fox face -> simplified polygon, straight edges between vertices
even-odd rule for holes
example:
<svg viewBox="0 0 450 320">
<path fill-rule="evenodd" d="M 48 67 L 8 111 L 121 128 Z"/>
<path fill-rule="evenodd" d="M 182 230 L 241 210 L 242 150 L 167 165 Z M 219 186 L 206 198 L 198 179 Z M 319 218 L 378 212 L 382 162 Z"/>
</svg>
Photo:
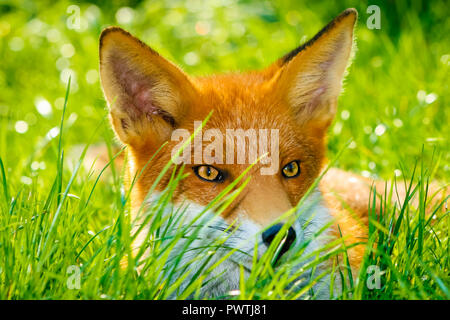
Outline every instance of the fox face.
<svg viewBox="0 0 450 320">
<path fill-rule="evenodd" d="M 292 51 L 263 70 L 195 78 L 187 75 L 152 49 L 122 29 L 115 27 L 104 30 L 100 39 L 100 71 L 102 87 L 110 109 L 110 119 L 118 138 L 128 146 L 128 178 L 141 173 L 132 191 L 132 208 L 136 212 L 146 199 L 147 194 L 160 173 L 173 156 L 173 150 L 180 148 L 180 138 L 174 139 L 174 133 L 182 131 L 193 133 L 198 123 L 209 117 L 201 128 L 203 143 L 199 146 L 192 143 L 184 150 L 180 164 L 189 175 L 180 181 L 173 195 L 174 204 L 189 203 L 191 215 L 205 207 L 243 173 L 249 178 L 242 190 L 221 214 L 214 230 L 221 230 L 238 221 L 238 231 L 230 240 L 233 247 L 241 240 L 253 239 L 243 246 L 244 251 L 253 252 L 255 241 L 259 243 L 258 254 L 262 254 L 282 225 L 270 226 L 277 219 L 296 206 L 321 172 L 325 160 L 326 132 L 336 112 L 337 102 L 345 72 L 352 55 L 353 31 L 357 15 L 355 9 L 348 9 L 338 16 L 308 42 Z M 234 257 L 227 267 L 227 280 L 211 284 L 219 295 L 229 289 L 238 288 L 239 266 L 246 263 L 244 257 Z M 297 219 L 288 230 L 284 251 L 291 245 L 302 242 L 307 234 L 314 231 L 304 229 L 302 219 Z M 324 210 L 317 208 L 315 218 L 320 222 L 309 226 L 317 229 L 330 221 Z M 238 140 L 232 135 L 238 131 L 244 134 L 243 144 L 231 148 L 230 143 Z M 170 174 L 159 182 L 156 190 L 161 191 L 168 185 Z M 250 141 L 252 137 L 257 143 L 254 149 Z M 154 155 L 163 143 L 167 143 L 161 151 Z M 259 156 L 268 161 L 256 161 Z M 249 171 L 245 170 L 253 163 Z"/>
</svg>

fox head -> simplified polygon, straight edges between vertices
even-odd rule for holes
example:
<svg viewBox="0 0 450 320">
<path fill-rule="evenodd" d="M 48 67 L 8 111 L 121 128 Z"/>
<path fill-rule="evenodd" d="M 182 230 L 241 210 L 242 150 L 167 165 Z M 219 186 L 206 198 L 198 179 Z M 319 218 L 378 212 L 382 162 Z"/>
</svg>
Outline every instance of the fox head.
<svg viewBox="0 0 450 320">
<path fill-rule="evenodd" d="M 118 27 L 109 27 L 100 36 L 100 73 L 102 86 L 109 106 L 112 125 L 119 139 L 128 146 L 129 154 L 128 170 L 131 177 L 145 167 L 132 192 L 132 207 L 140 206 L 155 179 L 171 158 L 171 151 L 180 143 L 171 139 L 174 130 L 185 129 L 193 134 L 195 121 L 201 121 L 212 113 L 203 130 L 212 129 L 226 136 L 228 129 L 276 130 L 279 138 L 277 148 L 272 148 L 273 141 L 268 143 L 268 156 L 278 159 L 273 174 L 260 174 L 258 163 L 248 174 L 252 177 L 243 190 L 222 214 L 224 221 L 230 222 L 239 219 L 249 221 L 255 231 L 262 229 L 296 205 L 320 173 L 325 160 L 326 132 L 334 117 L 344 76 L 352 54 L 353 34 L 357 11 L 349 8 L 339 15 L 309 41 L 285 55 L 264 70 L 196 78 L 191 77 L 139 40 Z M 249 163 L 197 163 L 193 160 L 185 163 L 185 171 L 191 174 L 180 182 L 174 195 L 174 201 L 187 201 L 197 206 L 205 206 L 232 182 L 248 167 Z M 167 145 L 144 167 L 161 145 L 167 141 Z M 168 178 L 160 181 L 158 188 L 162 190 L 167 184 Z M 298 235 L 300 231 L 296 230 L 291 235 Z"/>
</svg>

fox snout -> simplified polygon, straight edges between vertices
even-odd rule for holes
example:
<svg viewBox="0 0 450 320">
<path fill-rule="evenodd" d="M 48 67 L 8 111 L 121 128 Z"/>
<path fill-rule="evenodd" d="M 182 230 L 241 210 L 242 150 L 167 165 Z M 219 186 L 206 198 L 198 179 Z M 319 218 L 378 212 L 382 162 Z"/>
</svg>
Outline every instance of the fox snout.
<svg viewBox="0 0 450 320">
<path fill-rule="evenodd" d="M 276 259 L 278 260 L 282 255 L 286 253 L 295 241 L 296 239 L 296 234 L 295 230 L 291 227 L 289 227 L 281 243 L 282 243 L 280 251 Z M 268 248 L 272 242 L 275 238 L 281 231 L 283 228 L 283 224 L 277 224 L 273 226 L 272 226 L 263 232 L 261 236 L 263 236 L 262 237 L 263 242 Z"/>
</svg>

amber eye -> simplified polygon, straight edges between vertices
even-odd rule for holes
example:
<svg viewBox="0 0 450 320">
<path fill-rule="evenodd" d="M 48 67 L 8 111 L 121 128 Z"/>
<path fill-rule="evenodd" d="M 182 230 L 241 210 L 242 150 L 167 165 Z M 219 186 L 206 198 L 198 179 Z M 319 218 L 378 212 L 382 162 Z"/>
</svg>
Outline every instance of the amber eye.
<svg viewBox="0 0 450 320">
<path fill-rule="evenodd" d="M 285 178 L 292 178 L 297 177 L 300 173 L 300 165 L 298 161 L 296 160 L 294 161 L 293 161 L 284 166 L 282 170 L 282 173 Z"/>
<path fill-rule="evenodd" d="M 201 179 L 210 182 L 222 182 L 224 178 L 224 176 L 222 172 L 212 166 L 208 165 L 201 165 L 193 168 L 195 174 Z"/>
</svg>

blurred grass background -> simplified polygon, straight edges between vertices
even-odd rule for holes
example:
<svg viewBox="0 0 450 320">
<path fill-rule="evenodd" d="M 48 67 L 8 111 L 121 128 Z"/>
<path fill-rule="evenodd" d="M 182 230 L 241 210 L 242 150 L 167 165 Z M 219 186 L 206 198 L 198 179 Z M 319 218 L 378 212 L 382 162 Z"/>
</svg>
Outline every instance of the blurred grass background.
<svg viewBox="0 0 450 320">
<path fill-rule="evenodd" d="M 263 68 L 313 35 L 329 21 L 347 7 L 356 7 L 360 13 L 356 32 L 358 49 L 340 100 L 338 116 L 330 132 L 330 158 L 350 139 L 355 140 L 337 165 L 369 176 L 389 178 L 395 173 L 401 175 L 399 160 L 411 166 L 420 152 L 423 143 L 430 152 L 435 147 L 442 152 L 443 160 L 436 174 L 439 179 L 448 179 L 449 94 L 448 75 L 450 61 L 448 5 L 445 1 L 312 1 L 305 3 L 294 1 L 244 1 L 222 0 L 153 1 L 78 1 L 4 1 L 0 2 L 0 153 L 10 176 L 22 178 L 17 183 L 31 183 L 34 172 L 52 165 L 48 159 L 54 159 L 54 149 L 47 149 L 46 141 L 57 136 L 65 89 L 70 74 L 72 78 L 68 109 L 68 128 L 65 140 L 66 145 L 85 143 L 106 113 L 98 76 L 98 36 L 105 26 L 118 25 L 130 31 L 192 75 L 203 75 L 212 73 Z M 381 9 L 381 29 L 367 29 L 366 22 L 370 15 L 366 12 L 368 5 L 377 4 Z M 94 139 L 99 141 L 111 135 L 105 122 L 105 130 Z"/>
<path fill-rule="evenodd" d="M 104 27 L 118 25 L 131 32 L 192 75 L 263 68 L 312 36 L 340 12 L 349 7 L 355 7 L 360 14 L 356 32 L 358 49 L 346 81 L 345 90 L 340 98 L 338 116 L 330 129 L 329 155 L 332 159 L 349 140 L 353 141 L 338 162 L 337 166 L 368 176 L 389 179 L 395 176 L 409 178 L 415 162 L 425 145 L 425 163 L 430 162 L 434 148 L 441 154 L 434 177 L 448 183 L 450 120 L 448 79 L 450 60 L 450 21 L 447 1 L 307 1 L 235 1 L 231 0 L 147 1 L 0 1 L 0 157 L 4 163 L 9 191 L 17 203 L 14 209 L 17 221 L 27 221 L 44 206 L 47 194 L 53 194 L 52 186 L 57 168 L 59 129 L 68 78 L 73 78 L 65 117 L 63 147 L 66 152 L 74 145 L 87 143 L 92 136 L 95 142 L 111 141 L 113 136 L 105 117 L 107 112 L 98 78 L 98 37 Z M 107 184 L 101 181 L 91 201 L 88 214 L 76 215 L 77 200 L 91 190 L 95 178 L 85 173 L 78 175 L 68 196 L 69 210 L 73 215 L 66 219 L 82 219 L 75 224 L 65 226 L 69 232 L 61 235 L 71 246 L 64 248 L 64 260 L 51 260 L 54 271 L 72 261 L 77 252 L 93 239 L 80 258 L 88 260 L 102 241 L 91 237 L 112 222 L 121 203 L 120 180 Z M 365 24 L 368 18 L 367 7 L 374 4 L 381 8 L 381 29 L 370 30 Z M 3 297 L 36 297 L 20 289 L 19 282 L 25 287 L 31 282 L 23 278 L 3 293 Z M 66 162 L 63 179 L 66 184 L 71 175 Z M 9 250 L 21 256 L 20 246 L 16 243 Z M 4 202 L 0 208 L 13 211 L 14 204 Z M 58 279 L 57 271 L 46 273 L 45 277 Z M 27 268 L 28 262 L 22 260 L 17 271 Z M 35 272 L 36 284 L 41 274 Z M 22 278 L 25 273 L 18 272 L 17 277 Z"/>
</svg>

